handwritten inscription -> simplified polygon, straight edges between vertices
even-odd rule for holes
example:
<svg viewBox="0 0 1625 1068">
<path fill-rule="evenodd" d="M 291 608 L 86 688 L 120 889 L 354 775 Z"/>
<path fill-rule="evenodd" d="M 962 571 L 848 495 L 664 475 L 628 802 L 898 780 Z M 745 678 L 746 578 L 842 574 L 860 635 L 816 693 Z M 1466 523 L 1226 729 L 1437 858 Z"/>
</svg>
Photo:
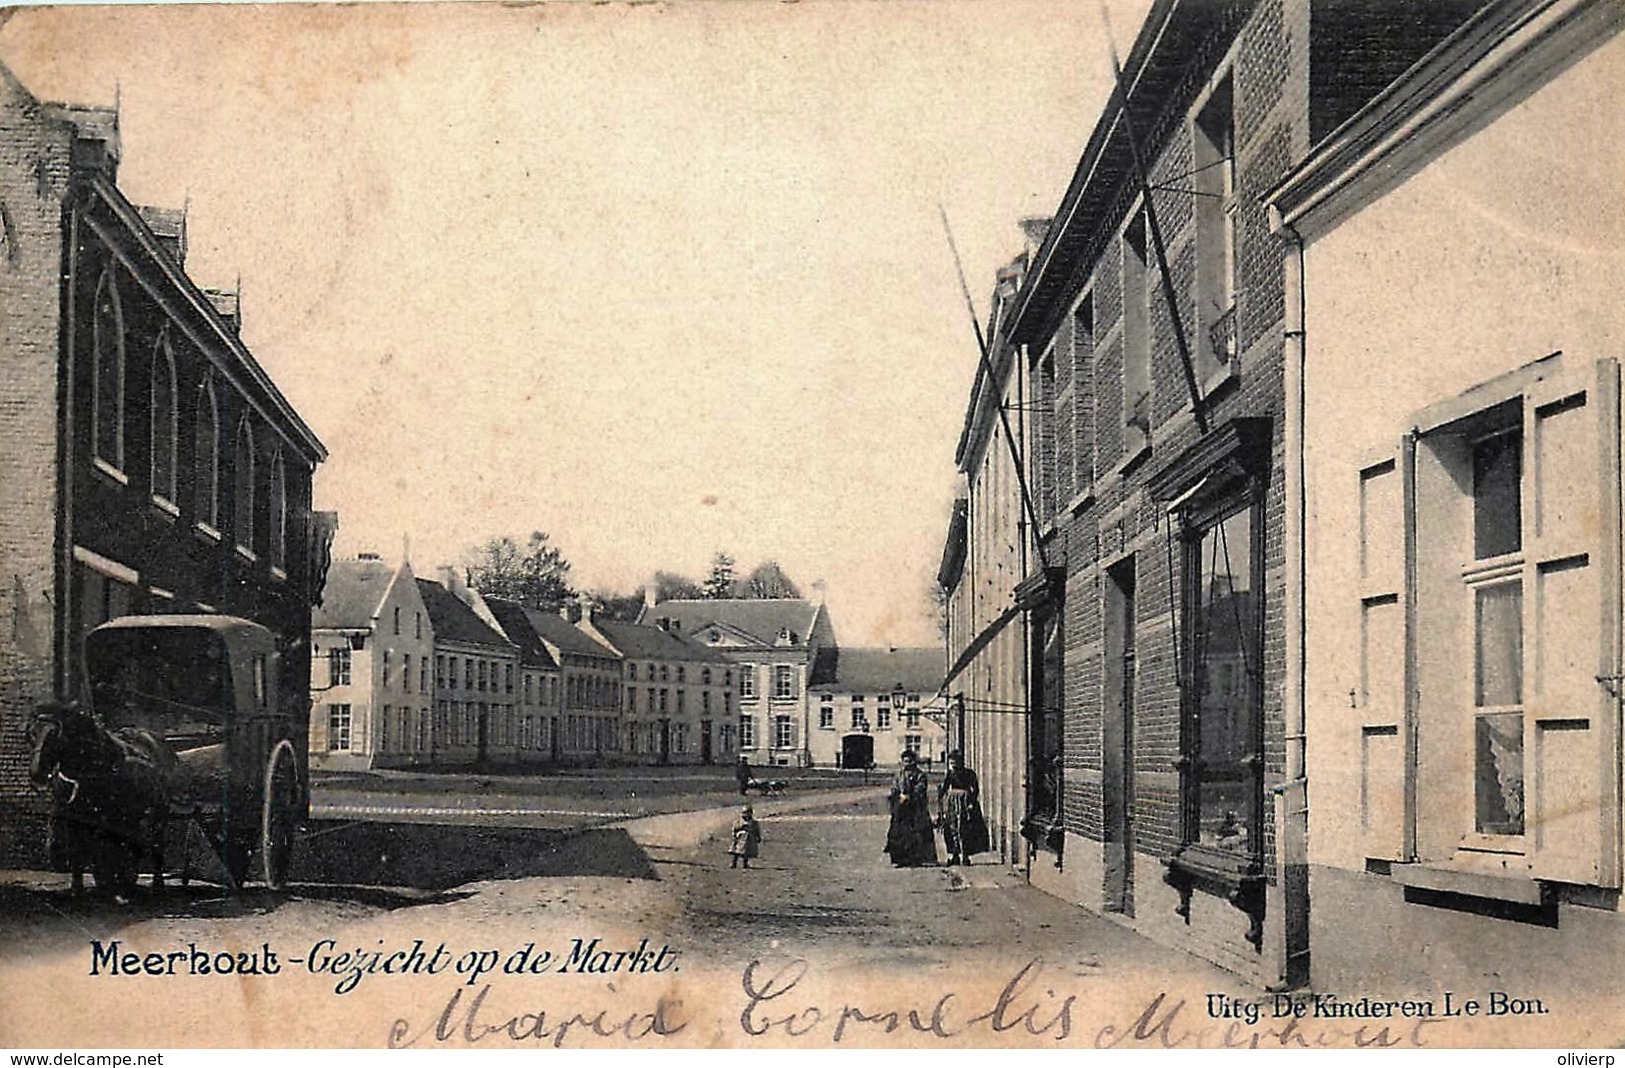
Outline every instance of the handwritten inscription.
<svg viewBox="0 0 1625 1068">
<path fill-rule="evenodd" d="M 484 1005 L 492 989 L 486 984 L 465 1003 L 463 988 L 454 989 L 434 1023 L 418 1030 L 407 1019 L 396 1019 L 388 1039 L 389 1048 L 407 1048 L 430 1042 L 441 1044 L 457 1042 L 474 1045 L 495 1040 L 510 1043 L 544 1043 L 561 1049 L 572 1035 L 578 1038 L 618 1039 L 635 1044 L 651 1038 L 667 1038 L 682 1033 L 688 1025 L 681 1000 L 660 996 L 652 1007 L 627 1011 L 622 1007 L 553 1010 L 541 1008 L 510 1014 L 487 1010 Z"/>
<path fill-rule="evenodd" d="M 808 962 L 796 959 L 767 974 L 761 961 L 750 962 L 741 976 L 746 1002 L 739 1016 L 740 1029 L 752 1037 L 772 1036 L 776 1032 L 795 1039 L 816 1034 L 835 1044 L 876 1030 L 888 1034 L 903 1030 L 947 1040 L 984 1028 L 998 1035 L 1020 1027 L 1031 1036 L 1047 1036 L 1060 1043 L 1073 1034 L 1073 1008 L 1077 1001 L 1076 995 L 1058 996 L 1052 988 L 1041 988 L 1042 961 L 1034 960 L 1025 965 L 1005 984 L 992 1005 L 979 1013 L 956 992 L 945 992 L 926 1003 L 900 1007 L 846 1004 L 836 1007 L 809 1003 L 791 996 L 808 971 Z"/>
<path fill-rule="evenodd" d="M 1128 1023 L 1085 1024 L 1090 1015 L 1079 996 L 1052 986 L 1042 960 L 1034 959 L 1020 968 L 988 1003 L 977 1003 L 954 989 L 914 1000 L 912 1004 L 856 1003 L 829 1004 L 795 996 L 809 969 L 806 960 L 794 960 L 771 969 L 758 960 L 745 967 L 740 980 L 745 1001 L 737 1021 L 743 1033 L 754 1038 L 807 1039 L 816 1043 L 866 1042 L 883 1033 L 928 1036 L 944 1042 L 1013 1032 L 1060 1043 L 1070 1039 L 1089 1041 L 1098 1048 L 1145 1046 L 1165 1048 L 1250 1048 L 1425 1047 L 1425 1030 L 1444 1017 L 1416 1015 L 1403 1026 L 1307 1024 L 1302 1016 L 1288 1012 L 1284 1024 L 1262 1026 L 1258 1016 L 1249 1025 L 1238 1012 L 1222 1027 L 1189 1010 L 1187 1001 L 1159 991 Z"/>
</svg>

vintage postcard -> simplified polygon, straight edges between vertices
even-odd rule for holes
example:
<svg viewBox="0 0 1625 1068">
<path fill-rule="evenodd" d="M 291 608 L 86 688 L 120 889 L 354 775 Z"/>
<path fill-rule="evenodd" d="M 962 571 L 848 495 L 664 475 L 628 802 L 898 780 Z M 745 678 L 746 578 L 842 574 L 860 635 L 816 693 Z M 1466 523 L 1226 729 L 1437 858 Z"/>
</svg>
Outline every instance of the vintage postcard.
<svg viewBox="0 0 1625 1068">
<path fill-rule="evenodd" d="M 0 10 L 0 1048 L 151 1052 L 199 1047 L 543 1050 L 1539 1048 L 1561 1065 L 1608 1065 L 1624 1036 L 1621 361 L 1625 351 L 1625 9 L 1610 0 L 903 0 L 661 3 L 27 6 Z"/>
</svg>

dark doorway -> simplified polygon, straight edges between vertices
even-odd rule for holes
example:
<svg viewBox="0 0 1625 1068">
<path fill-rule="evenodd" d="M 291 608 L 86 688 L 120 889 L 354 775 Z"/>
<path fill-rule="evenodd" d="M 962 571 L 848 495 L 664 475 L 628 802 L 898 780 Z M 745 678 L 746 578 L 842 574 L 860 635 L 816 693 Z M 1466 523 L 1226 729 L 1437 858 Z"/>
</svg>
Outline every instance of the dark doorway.
<svg viewBox="0 0 1625 1068">
<path fill-rule="evenodd" d="M 850 734 L 842 737 L 841 766 L 850 769 L 868 769 L 874 767 L 874 740 L 871 736 L 863 734 Z"/>
<path fill-rule="evenodd" d="M 1103 800 L 1105 880 L 1103 905 L 1107 910 L 1133 915 L 1133 846 L 1132 823 L 1133 768 L 1133 721 L 1136 668 L 1135 565 L 1131 558 L 1108 570 L 1104 592 L 1105 622 L 1103 728 Z"/>
<path fill-rule="evenodd" d="M 711 764 L 713 757 L 712 723 L 710 720 L 702 720 L 700 726 L 701 761 L 705 764 Z"/>
<path fill-rule="evenodd" d="M 1064 796 L 1064 739 L 1062 726 L 1064 703 L 1064 602 L 1056 596 L 1032 612 L 1032 679 L 1029 697 L 1032 712 L 1027 722 L 1029 761 L 1026 814 L 1020 832 L 1036 850 L 1052 854 L 1054 867 L 1062 867 L 1065 841 Z"/>
<path fill-rule="evenodd" d="M 670 737 L 671 733 L 669 720 L 663 719 L 659 721 L 658 735 L 659 739 L 659 763 L 663 765 L 668 764 L 670 759 Z"/>
</svg>

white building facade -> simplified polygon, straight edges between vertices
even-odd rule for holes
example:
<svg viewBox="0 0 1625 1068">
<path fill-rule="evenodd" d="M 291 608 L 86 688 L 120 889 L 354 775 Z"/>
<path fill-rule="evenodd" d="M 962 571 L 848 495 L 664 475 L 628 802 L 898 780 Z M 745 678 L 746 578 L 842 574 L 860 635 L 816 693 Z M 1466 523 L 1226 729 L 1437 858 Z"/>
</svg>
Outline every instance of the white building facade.
<svg viewBox="0 0 1625 1068">
<path fill-rule="evenodd" d="M 1287 239 L 1289 340 L 1289 402 L 1302 397 L 1305 674 L 1312 968 L 1317 987 L 1406 990 L 1416 996 L 1476 982 L 1512 989 L 1613 988 L 1625 959 L 1625 924 L 1621 924 L 1621 581 L 1619 361 L 1625 336 L 1625 221 L 1617 207 L 1625 154 L 1616 116 L 1625 85 L 1625 16 L 1616 4 L 1565 1 L 1492 3 L 1306 159 L 1272 197 L 1278 231 Z"/>
</svg>

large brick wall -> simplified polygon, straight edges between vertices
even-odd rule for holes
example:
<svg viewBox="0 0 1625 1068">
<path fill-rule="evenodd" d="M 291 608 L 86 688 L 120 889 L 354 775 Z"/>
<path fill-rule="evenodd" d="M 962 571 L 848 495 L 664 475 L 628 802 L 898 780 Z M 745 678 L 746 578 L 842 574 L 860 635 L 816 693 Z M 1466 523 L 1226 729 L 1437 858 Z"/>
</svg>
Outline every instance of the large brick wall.
<svg viewBox="0 0 1625 1068">
<path fill-rule="evenodd" d="M 62 260 L 62 198 L 70 170 L 67 131 L 46 119 L 39 104 L 0 70 L 0 206 L 4 228 L 4 250 L 0 257 L 0 502 L 0 673 L 0 858 L 37 866 L 43 859 L 43 797 L 28 783 L 26 727 L 31 708 L 52 693 L 54 615 L 50 592 L 54 582 L 56 552 L 58 283 Z"/>
<path fill-rule="evenodd" d="M 1183 844 L 1178 766 L 1181 754 L 1182 702 L 1178 678 L 1185 652 L 1174 647 L 1186 638 L 1178 602 L 1184 564 L 1179 533 L 1147 490 L 1147 476 L 1200 440 L 1154 249 L 1146 249 L 1152 397 L 1152 455 L 1125 468 L 1125 436 L 1121 418 L 1125 343 L 1124 242 L 1114 235 L 1064 299 L 1069 305 L 1085 292 L 1093 293 L 1094 336 L 1082 340 L 1061 329 L 1033 347 L 1091 345 L 1094 496 L 1073 515 L 1063 513 L 1048 537 L 1054 556 L 1064 552 L 1068 572 L 1065 615 L 1065 828 L 1086 855 L 1104 843 L 1105 707 L 1105 568 L 1133 557 L 1137 675 L 1132 731 L 1134 897 L 1138 927 L 1233 969 L 1249 973 L 1265 969 L 1262 956 L 1245 939 L 1247 919 L 1225 902 L 1197 902 L 1190 924 L 1168 918 L 1177 899 L 1161 882 L 1161 863 Z M 1239 376 L 1214 394 L 1207 418 L 1214 428 L 1237 416 L 1269 418 L 1274 439 L 1263 501 L 1263 702 L 1266 783 L 1280 780 L 1284 767 L 1283 525 L 1284 521 L 1281 250 L 1257 200 L 1307 147 L 1303 111 L 1308 59 L 1301 30 L 1308 17 L 1271 0 L 1253 9 L 1225 55 L 1212 46 L 1200 49 L 1169 100 L 1152 164 L 1152 185 L 1177 307 L 1189 347 L 1206 343 L 1196 330 L 1197 211 L 1190 175 L 1194 157 L 1190 112 L 1217 71 L 1228 71 L 1234 90 L 1236 153 L 1236 275 Z M 1100 191 L 1119 205 L 1113 225 L 1120 234 L 1139 188 L 1132 180 L 1125 188 Z M 1266 871 L 1273 871 L 1274 827 L 1266 804 L 1263 831 Z M 1099 885 L 1077 887 L 1081 904 L 1097 906 L 1104 892 Z M 1101 868 L 1078 857 L 1098 881 Z"/>
</svg>

